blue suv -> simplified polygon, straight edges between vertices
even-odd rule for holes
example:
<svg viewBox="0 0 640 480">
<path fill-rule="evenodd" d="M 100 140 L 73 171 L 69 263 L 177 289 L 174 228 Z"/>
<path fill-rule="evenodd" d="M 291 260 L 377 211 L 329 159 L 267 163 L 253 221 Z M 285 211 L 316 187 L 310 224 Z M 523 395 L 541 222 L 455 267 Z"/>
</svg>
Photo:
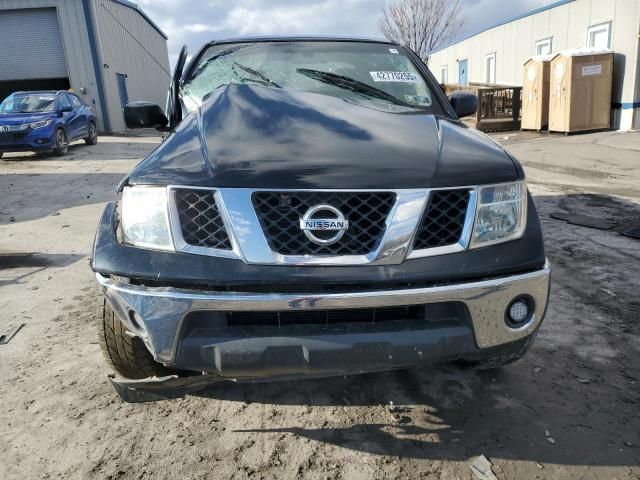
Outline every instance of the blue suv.
<svg viewBox="0 0 640 480">
<path fill-rule="evenodd" d="M 52 151 L 56 155 L 61 156 L 67 154 L 69 142 L 83 138 L 88 145 L 96 145 L 97 139 L 96 118 L 91 108 L 73 93 L 62 91 L 33 91 L 31 92 L 15 92 L 5 99 L 0 105 L 0 159 L 4 152 L 27 151 Z"/>
</svg>

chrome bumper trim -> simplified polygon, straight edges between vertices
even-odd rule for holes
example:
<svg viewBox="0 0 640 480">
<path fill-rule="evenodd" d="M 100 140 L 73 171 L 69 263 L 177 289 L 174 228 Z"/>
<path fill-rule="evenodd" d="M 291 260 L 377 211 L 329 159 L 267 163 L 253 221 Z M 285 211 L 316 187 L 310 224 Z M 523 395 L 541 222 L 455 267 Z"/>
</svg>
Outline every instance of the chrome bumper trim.
<svg viewBox="0 0 640 480">
<path fill-rule="evenodd" d="M 534 332 L 542 320 L 546 309 L 549 288 L 550 268 L 547 263 L 541 270 L 528 273 L 481 281 L 434 287 L 410 289 L 327 294 L 278 294 L 235 292 L 205 292 L 164 287 L 146 287 L 127 284 L 96 274 L 97 279 L 110 303 L 129 331 L 143 340 L 157 361 L 170 364 L 175 357 L 182 321 L 190 311 L 269 311 L 364 308 L 425 304 L 443 302 L 463 302 L 468 308 L 478 347 L 485 348 L 515 341 Z M 535 301 L 535 311 L 528 324 L 517 329 L 509 328 L 505 322 L 505 311 L 512 300 L 519 295 L 528 295 Z M 134 311 L 136 323 L 130 320 Z"/>
</svg>

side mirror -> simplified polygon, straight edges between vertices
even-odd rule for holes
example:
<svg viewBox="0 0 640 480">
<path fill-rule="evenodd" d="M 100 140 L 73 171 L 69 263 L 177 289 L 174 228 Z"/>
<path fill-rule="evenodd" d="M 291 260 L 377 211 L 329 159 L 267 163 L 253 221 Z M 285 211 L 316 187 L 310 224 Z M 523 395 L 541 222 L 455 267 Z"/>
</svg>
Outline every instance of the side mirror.
<svg viewBox="0 0 640 480">
<path fill-rule="evenodd" d="M 168 120 L 160 106 L 150 102 L 140 101 L 127 103 L 124 109 L 124 116 L 126 127 L 130 129 L 147 128 L 155 128 L 159 130 L 163 130 L 167 128 Z"/>
<path fill-rule="evenodd" d="M 478 98 L 474 93 L 463 91 L 454 91 L 449 98 L 451 104 L 457 116 L 460 118 L 475 114 L 478 108 Z"/>
<path fill-rule="evenodd" d="M 73 107 L 70 105 L 62 105 L 60 109 L 61 114 L 62 113 L 71 112 L 73 111 Z"/>
</svg>

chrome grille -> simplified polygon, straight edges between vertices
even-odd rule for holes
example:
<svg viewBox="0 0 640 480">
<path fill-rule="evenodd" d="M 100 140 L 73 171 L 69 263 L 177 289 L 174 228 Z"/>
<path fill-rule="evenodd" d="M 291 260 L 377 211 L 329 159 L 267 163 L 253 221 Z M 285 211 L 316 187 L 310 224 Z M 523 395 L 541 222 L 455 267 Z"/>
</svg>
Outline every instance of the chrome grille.
<svg viewBox="0 0 640 480">
<path fill-rule="evenodd" d="M 387 218 L 394 204 L 396 196 L 394 192 L 333 192 L 311 191 L 307 192 L 289 191 L 260 191 L 252 193 L 252 201 L 264 233 L 271 248 L 276 252 L 283 255 L 366 255 L 373 251 L 379 243 L 385 231 Z M 320 204 L 330 205 L 340 210 L 349 224 L 349 228 L 339 241 L 331 245 L 318 245 L 307 238 L 299 226 L 299 221 L 310 208 Z"/>
<path fill-rule="evenodd" d="M 436 190 L 431 192 L 428 203 L 420 223 L 413 245 L 414 250 L 433 248 L 455 244 L 460 240 L 462 233 L 469 203 L 470 193 L 469 189 L 456 189 L 452 190 Z"/>
<path fill-rule="evenodd" d="M 174 200 L 179 219 L 181 232 L 185 243 L 193 246 L 226 250 L 231 250 L 232 246 L 229 236 L 226 230 L 216 202 L 213 190 L 183 189 L 175 189 L 174 194 Z"/>
</svg>

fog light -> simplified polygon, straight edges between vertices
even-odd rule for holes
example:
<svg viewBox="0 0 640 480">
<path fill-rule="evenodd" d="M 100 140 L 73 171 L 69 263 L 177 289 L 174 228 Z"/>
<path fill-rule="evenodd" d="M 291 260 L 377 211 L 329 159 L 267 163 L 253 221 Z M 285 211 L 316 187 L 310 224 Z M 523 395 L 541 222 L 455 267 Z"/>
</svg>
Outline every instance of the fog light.
<svg viewBox="0 0 640 480">
<path fill-rule="evenodd" d="M 507 323 L 512 327 L 519 327 L 526 323 L 530 319 L 531 315 L 531 307 L 530 303 L 527 299 L 523 298 L 518 298 L 512 302 L 507 311 Z"/>
</svg>

